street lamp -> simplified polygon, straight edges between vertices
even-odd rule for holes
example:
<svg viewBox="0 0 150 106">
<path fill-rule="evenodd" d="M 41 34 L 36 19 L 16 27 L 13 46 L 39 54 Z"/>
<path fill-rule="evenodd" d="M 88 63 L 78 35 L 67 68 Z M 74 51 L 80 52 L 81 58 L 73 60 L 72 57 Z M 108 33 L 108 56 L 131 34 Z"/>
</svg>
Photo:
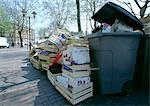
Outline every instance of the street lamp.
<svg viewBox="0 0 150 106">
<path fill-rule="evenodd" d="M 30 31 L 31 31 L 30 21 L 31 17 L 29 15 L 29 50 L 31 50 L 31 35 Z M 34 18 L 35 18 L 36 13 L 37 14 L 34 10 L 32 13 Z"/>
<path fill-rule="evenodd" d="M 35 19 L 35 15 L 37 14 L 34 10 L 32 13 Z"/>
</svg>

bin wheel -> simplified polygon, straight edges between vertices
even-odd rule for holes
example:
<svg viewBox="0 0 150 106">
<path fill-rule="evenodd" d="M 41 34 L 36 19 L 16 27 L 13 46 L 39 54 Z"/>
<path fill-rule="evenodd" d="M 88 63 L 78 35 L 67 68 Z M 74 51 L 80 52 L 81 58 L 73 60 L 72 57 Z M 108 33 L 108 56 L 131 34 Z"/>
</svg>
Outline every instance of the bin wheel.
<svg viewBox="0 0 150 106">
<path fill-rule="evenodd" d="M 128 81 L 126 82 L 125 82 L 122 89 L 122 93 L 125 95 L 131 94 L 131 93 L 135 91 L 135 86 L 133 82 L 134 81 Z"/>
</svg>

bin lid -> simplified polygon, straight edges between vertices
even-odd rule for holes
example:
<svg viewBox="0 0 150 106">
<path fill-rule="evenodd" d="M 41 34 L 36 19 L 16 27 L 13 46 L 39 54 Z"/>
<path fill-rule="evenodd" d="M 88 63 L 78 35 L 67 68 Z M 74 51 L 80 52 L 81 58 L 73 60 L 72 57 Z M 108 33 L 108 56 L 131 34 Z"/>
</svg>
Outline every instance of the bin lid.
<svg viewBox="0 0 150 106">
<path fill-rule="evenodd" d="M 115 4 L 111 2 L 106 3 L 97 13 L 96 13 L 91 17 L 96 21 L 100 22 L 101 23 L 105 22 L 111 25 L 115 22 L 116 19 L 118 19 L 122 21 L 131 27 L 133 27 L 135 29 L 139 29 L 139 30 L 143 29 L 143 26 L 139 19 L 135 16 L 134 16 L 129 12 L 123 8 L 118 5 Z"/>
</svg>

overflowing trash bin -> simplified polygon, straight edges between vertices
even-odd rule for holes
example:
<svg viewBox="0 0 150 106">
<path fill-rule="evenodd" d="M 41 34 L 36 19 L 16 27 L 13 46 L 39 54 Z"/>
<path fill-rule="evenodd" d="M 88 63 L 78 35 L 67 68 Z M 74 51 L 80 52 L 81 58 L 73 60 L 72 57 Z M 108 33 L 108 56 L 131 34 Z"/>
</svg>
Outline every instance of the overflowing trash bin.
<svg viewBox="0 0 150 106">
<path fill-rule="evenodd" d="M 132 92 L 134 88 L 134 86 L 132 82 L 135 70 L 136 60 L 139 43 L 140 38 L 145 35 L 140 31 L 136 32 L 133 30 L 142 30 L 143 26 L 142 24 L 137 18 L 121 7 L 113 3 L 109 2 L 108 1 L 92 18 L 95 20 L 101 23 L 106 23 L 112 26 L 111 31 L 106 33 L 103 33 L 99 31 L 89 36 L 88 37 L 90 49 L 91 59 L 93 67 L 97 67 L 100 69 L 96 71 L 92 71 L 92 81 L 94 82 L 93 87 L 94 85 L 94 92 L 102 94 L 119 93 L 119 92 L 128 93 Z"/>
</svg>

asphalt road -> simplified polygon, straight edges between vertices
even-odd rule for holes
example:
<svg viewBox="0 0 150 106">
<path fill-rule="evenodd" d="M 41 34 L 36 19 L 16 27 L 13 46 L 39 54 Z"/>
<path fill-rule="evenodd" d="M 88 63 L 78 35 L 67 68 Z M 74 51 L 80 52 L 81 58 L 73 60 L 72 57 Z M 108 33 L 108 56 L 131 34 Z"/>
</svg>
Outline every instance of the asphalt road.
<svg viewBox="0 0 150 106">
<path fill-rule="evenodd" d="M 57 105 L 55 106 L 62 105 L 71 105 L 64 97 L 60 95 L 58 91 L 55 90 L 55 89 L 48 80 L 47 77 L 46 73 L 36 69 L 32 67 L 32 66 L 28 60 L 28 53 L 27 49 L 23 48 L 7 48 L 5 49 L 0 49 L 0 106 L 46 106 Z M 108 105 L 137 105 L 148 106 L 149 104 L 149 94 L 148 90 L 144 89 L 137 89 L 135 92 L 127 96 L 120 94 L 102 95 L 98 95 L 88 99 L 78 104 L 79 105 Z"/>
<path fill-rule="evenodd" d="M 27 50 L 18 48 L 7 48 L 5 49 L 0 49 L 0 90 L 2 90 L 8 87 L 9 86 L 15 85 L 22 82 L 27 81 L 21 77 L 20 74 L 20 73 L 23 74 L 21 67 L 23 65 L 27 65 L 22 62 L 27 60 L 23 60 L 27 57 Z"/>
</svg>

